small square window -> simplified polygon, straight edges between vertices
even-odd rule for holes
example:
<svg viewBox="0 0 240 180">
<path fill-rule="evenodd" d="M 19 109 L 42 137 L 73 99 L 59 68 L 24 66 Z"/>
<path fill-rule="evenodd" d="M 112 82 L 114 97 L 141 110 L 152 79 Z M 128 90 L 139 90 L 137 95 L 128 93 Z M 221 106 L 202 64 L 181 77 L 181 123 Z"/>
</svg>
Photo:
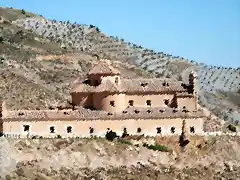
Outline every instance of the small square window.
<svg viewBox="0 0 240 180">
<path fill-rule="evenodd" d="M 56 127 L 52 126 L 50 128 L 50 133 L 55 133 L 55 128 Z"/>
<path fill-rule="evenodd" d="M 151 110 L 147 110 L 147 113 L 151 113 L 152 111 Z"/>
<path fill-rule="evenodd" d="M 133 100 L 129 100 L 129 106 L 133 106 L 134 102 Z"/>
<path fill-rule="evenodd" d="M 110 105 L 113 107 L 115 107 L 115 101 L 110 101 Z"/>
<path fill-rule="evenodd" d="M 165 99 L 164 102 L 165 105 L 168 105 L 169 103 L 169 99 Z"/>
<path fill-rule="evenodd" d="M 135 110 L 133 111 L 137 114 L 141 112 L 139 110 Z"/>
<path fill-rule="evenodd" d="M 69 126 L 67 128 L 67 133 L 72 133 L 72 128 L 73 127 Z"/>
<path fill-rule="evenodd" d="M 147 100 L 146 102 L 148 106 L 151 106 L 151 100 Z"/>
<path fill-rule="evenodd" d="M 195 130 L 194 126 L 191 126 L 190 129 L 190 133 L 195 133 Z"/>
<path fill-rule="evenodd" d="M 161 132 L 161 127 L 157 127 L 156 130 L 157 130 L 157 134 L 160 134 Z"/>
<path fill-rule="evenodd" d="M 117 77 L 115 77 L 115 83 L 118 84 L 119 80 L 119 78 Z"/>
<path fill-rule="evenodd" d="M 139 126 L 137 129 L 137 133 L 140 133 L 142 130 Z"/>
<path fill-rule="evenodd" d="M 30 127 L 29 125 L 23 125 L 24 129 L 24 131 L 29 131 Z"/>
<path fill-rule="evenodd" d="M 171 127 L 171 133 L 174 134 L 175 132 L 175 127 Z"/>
<path fill-rule="evenodd" d="M 93 134 L 94 132 L 94 128 L 90 127 L 89 130 L 90 134 Z"/>
</svg>

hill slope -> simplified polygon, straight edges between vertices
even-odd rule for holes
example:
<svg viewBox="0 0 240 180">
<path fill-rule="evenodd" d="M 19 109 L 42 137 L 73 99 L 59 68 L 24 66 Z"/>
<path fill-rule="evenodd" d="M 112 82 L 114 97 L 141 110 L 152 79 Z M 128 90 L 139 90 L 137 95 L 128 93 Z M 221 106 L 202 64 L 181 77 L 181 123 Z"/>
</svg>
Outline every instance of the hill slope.
<svg viewBox="0 0 240 180">
<path fill-rule="evenodd" d="M 7 8 L 0 8 L 0 15 L 1 16 L 0 33 L 1 72 L 3 75 L 1 78 L 1 89 L 9 89 L 1 91 L 1 96 L 7 100 L 7 104 L 12 108 L 43 108 L 56 101 L 62 101 L 68 97 L 69 86 L 72 81 L 78 77 L 83 78 L 84 74 L 101 58 L 107 58 L 114 61 L 114 65 L 120 69 L 124 76 L 129 77 L 145 76 L 168 77 L 182 79 L 186 82 L 188 73 L 192 70 L 197 70 L 199 81 L 199 98 L 200 104 L 206 107 L 219 117 L 226 120 L 230 120 L 236 123 L 240 120 L 240 96 L 239 92 L 240 86 L 240 69 L 221 67 L 214 67 L 200 64 L 178 56 L 174 56 L 163 52 L 156 52 L 111 36 L 109 37 L 100 31 L 98 27 L 84 25 L 80 25 L 76 23 L 72 24 L 69 22 L 58 22 L 54 20 L 49 20 L 37 15 L 23 11 Z"/>
</svg>

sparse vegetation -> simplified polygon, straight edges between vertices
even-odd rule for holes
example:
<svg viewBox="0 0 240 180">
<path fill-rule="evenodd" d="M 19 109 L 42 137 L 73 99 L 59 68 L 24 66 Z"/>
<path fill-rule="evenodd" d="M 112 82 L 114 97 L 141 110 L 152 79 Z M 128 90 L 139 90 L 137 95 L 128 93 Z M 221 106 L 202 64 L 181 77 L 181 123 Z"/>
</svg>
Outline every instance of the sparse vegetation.
<svg viewBox="0 0 240 180">
<path fill-rule="evenodd" d="M 124 139 L 119 139 L 118 142 L 120 142 L 122 144 L 132 145 L 133 144 L 129 141 Z"/>
<path fill-rule="evenodd" d="M 21 12 L 24 16 L 26 13 L 24 9 L 22 9 Z"/>
<path fill-rule="evenodd" d="M 78 77 L 82 80 L 85 73 L 98 62 L 99 58 L 107 58 L 114 60 L 113 64 L 121 71 L 124 77 L 132 78 L 141 77 L 163 77 L 176 78 L 180 81 L 187 81 L 188 72 L 193 69 L 197 71 L 199 83 L 199 102 L 217 116 L 235 124 L 240 119 L 239 110 L 239 103 L 240 93 L 239 89 L 240 69 L 221 67 L 212 67 L 183 58 L 162 52 L 157 52 L 132 43 L 118 37 L 108 37 L 101 33 L 99 28 L 93 25 L 88 25 L 52 20 L 39 20 L 38 16 L 25 11 L 6 8 L 1 8 L 4 22 L 0 24 L 1 77 L 0 75 L 1 87 L 0 95 L 7 103 L 9 109 L 45 109 L 58 104 L 68 98 L 71 83 Z M 80 169 L 88 177 L 98 179 L 100 171 L 107 174 L 113 179 L 118 176 L 124 179 L 140 179 L 145 177 L 149 179 L 172 179 L 184 179 L 196 177 L 203 179 L 210 176 L 210 172 L 214 174 L 212 179 L 234 177 L 235 171 L 218 173 L 211 169 L 212 165 L 208 164 L 200 169 L 199 165 L 191 169 L 187 168 L 180 170 L 167 168 L 167 170 L 155 171 L 153 167 L 142 166 L 138 169 L 134 167 L 115 167 L 107 170 L 102 168 L 94 170 L 86 169 Z M 25 177 L 29 176 L 33 179 L 45 179 L 49 178 L 60 179 L 77 179 L 80 175 L 71 170 L 63 168 L 59 175 L 55 170 L 49 171 L 38 166 L 42 160 L 34 162 L 19 162 L 19 170 L 5 178 L 11 178 L 20 174 Z M 80 152 L 95 149 L 90 146 L 94 141 L 83 140 L 78 137 L 74 143 L 67 139 L 65 144 L 58 143 L 59 148 L 48 142 L 47 147 L 42 144 L 37 148 L 32 147 L 38 155 L 44 159 L 52 157 L 59 157 L 60 146 L 66 145 L 66 149 L 61 150 L 68 153 L 74 151 L 74 156 L 70 153 L 69 158 L 74 157 Z M 235 162 L 240 160 L 237 154 L 239 148 L 234 149 L 232 138 L 224 138 L 205 145 L 203 149 L 208 147 L 207 159 L 201 161 L 205 163 L 217 156 L 215 164 L 228 158 Z M 101 140 L 104 150 L 98 157 L 103 156 L 104 152 L 108 154 L 119 154 L 123 157 L 130 152 L 120 148 L 125 144 L 132 145 L 131 141 L 124 139 L 119 139 L 117 144 L 120 149 L 114 149 L 110 144 L 116 143 Z M 150 148 L 152 153 L 162 153 L 167 152 L 173 147 L 167 144 L 160 143 L 156 145 L 144 144 L 146 152 Z M 30 147 L 20 146 L 15 139 L 12 146 L 20 151 L 26 150 Z M 118 136 L 112 131 L 106 134 L 106 139 L 113 141 Z M 159 163 L 164 154 L 156 154 L 161 159 L 156 159 L 149 156 L 145 162 L 149 163 L 149 159 L 154 159 L 154 163 Z M 226 127 L 232 132 L 236 132 L 237 128 L 233 124 Z M 33 142 L 37 143 L 40 137 L 33 137 Z M 63 140 L 58 136 L 51 141 L 58 141 Z M 128 134 L 126 130 L 123 134 L 126 138 Z M 87 154 L 86 165 L 90 161 Z M 143 152 L 132 150 L 137 154 Z M 97 148 L 93 152 L 100 152 Z M 210 117 L 208 121 L 214 122 Z M 221 154 L 222 148 L 226 150 Z M 239 144 L 239 138 L 235 141 Z M 129 148 L 137 148 L 135 145 Z M 196 156 L 192 158 L 201 158 Z M 130 159 L 130 156 L 125 156 Z"/>
<path fill-rule="evenodd" d="M 163 145 L 149 145 L 145 143 L 144 142 L 143 147 L 145 147 L 152 150 L 157 151 L 168 152 L 169 150 L 169 148 Z"/>
<path fill-rule="evenodd" d="M 227 127 L 229 131 L 230 130 L 232 132 L 236 132 L 237 130 L 236 131 L 236 126 L 235 126 L 231 124 L 230 123 Z"/>
</svg>

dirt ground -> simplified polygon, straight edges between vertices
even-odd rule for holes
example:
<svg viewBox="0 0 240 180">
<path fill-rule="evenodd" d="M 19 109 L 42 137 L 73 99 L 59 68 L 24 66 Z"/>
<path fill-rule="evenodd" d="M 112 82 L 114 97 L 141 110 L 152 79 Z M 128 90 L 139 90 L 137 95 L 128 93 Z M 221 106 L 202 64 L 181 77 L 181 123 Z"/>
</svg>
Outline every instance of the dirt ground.
<svg viewBox="0 0 240 180">
<path fill-rule="evenodd" d="M 122 180 L 131 179 L 188 179 L 240 179 L 240 152 L 239 154 L 240 141 L 240 137 L 220 136 L 214 137 L 191 137 L 185 153 L 181 152 L 178 146 L 178 137 L 164 138 L 145 138 L 138 140 L 128 140 L 129 144 L 118 141 L 110 142 L 102 138 L 88 139 L 20 139 L 1 139 L 0 155 L 1 179 L 34 179 L 38 180 L 59 179 L 116 179 Z M 171 151 L 165 152 L 154 151 L 140 145 L 144 143 L 154 143 L 167 146 Z"/>
</svg>

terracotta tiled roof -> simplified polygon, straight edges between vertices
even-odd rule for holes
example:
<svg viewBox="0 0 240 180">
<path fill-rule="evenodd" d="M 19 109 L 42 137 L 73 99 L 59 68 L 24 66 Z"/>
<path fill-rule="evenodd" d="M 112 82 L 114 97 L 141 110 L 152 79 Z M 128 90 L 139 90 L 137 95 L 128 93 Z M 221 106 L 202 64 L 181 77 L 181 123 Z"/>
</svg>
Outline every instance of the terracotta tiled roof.
<svg viewBox="0 0 240 180">
<path fill-rule="evenodd" d="M 178 92 L 186 92 L 187 90 L 182 87 L 180 81 L 176 81 L 168 79 L 163 79 L 156 78 L 152 79 L 121 79 L 119 84 L 114 84 L 116 83 L 109 81 L 111 80 L 104 80 L 99 86 L 95 87 L 86 87 L 83 85 L 78 85 L 79 87 L 80 88 L 76 87 L 72 90 L 75 92 L 111 92 L 132 93 L 153 92 L 171 92 L 169 91 Z"/>
<path fill-rule="evenodd" d="M 117 84 L 110 81 L 111 80 L 105 79 L 107 80 L 103 80 L 101 84 L 94 89 L 94 92 L 120 92 L 122 91 L 122 87 L 118 85 Z"/>
<path fill-rule="evenodd" d="M 70 93 L 77 92 L 93 92 L 94 90 L 96 88 L 87 84 L 81 83 L 76 83 L 78 84 L 74 84 L 72 88 Z"/>
<path fill-rule="evenodd" d="M 25 120 L 30 121 L 41 120 L 39 121 L 64 120 L 105 120 L 110 119 L 114 120 L 133 119 L 156 119 L 177 118 L 197 118 L 206 117 L 202 111 L 194 112 L 187 112 L 187 113 L 180 111 L 173 111 L 173 109 L 149 108 L 129 108 L 120 113 L 116 113 L 110 114 L 104 111 L 93 111 L 81 108 L 78 110 L 42 110 L 40 111 L 36 110 L 10 111 L 4 116 L 2 118 L 3 121 L 20 121 Z"/>
<path fill-rule="evenodd" d="M 89 71 L 88 75 L 95 74 L 108 74 L 119 75 L 120 73 L 121 72 L 111 66 L 109 62 L 105 61 L 101 60 L 103 61 L 100 61 L 98 65 L 96 65 L 93 69 Z"/>
<path fill-rule="evenodd" d="M 194 97 L 194 95 L 192 94 L 187 93 L 189 92 L 179 92 L 175 94 L 177 95 L 175 96 L 180 97 Z"/>
<path fill-rule="evenodd" d="M 183 92 L 187 90 L 181 86 L 181 82 L 172 80 L 170 79 L 166 79 L 155 78 L 151 79 L 123 79 L 121 82 L 121 84 L 123 91 L 128 92 L 163 92 L 174 91 L 178 91 Z"/>
</svg>

